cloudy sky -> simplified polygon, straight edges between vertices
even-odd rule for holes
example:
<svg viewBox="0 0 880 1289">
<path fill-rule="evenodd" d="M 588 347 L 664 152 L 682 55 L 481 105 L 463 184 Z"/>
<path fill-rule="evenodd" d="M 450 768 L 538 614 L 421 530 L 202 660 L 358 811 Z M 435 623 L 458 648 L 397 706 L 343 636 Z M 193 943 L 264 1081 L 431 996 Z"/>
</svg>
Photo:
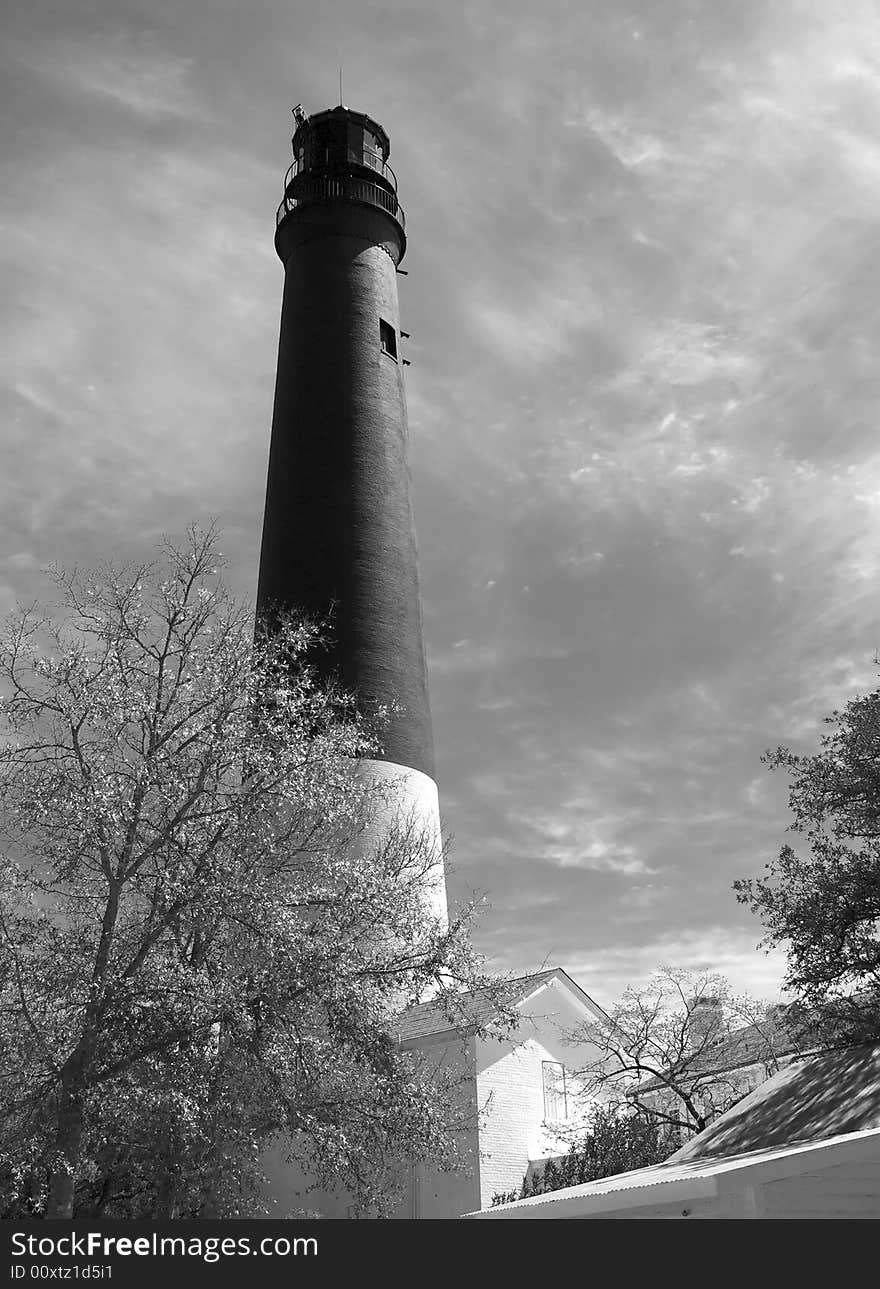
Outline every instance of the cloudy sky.
<svg viewBox="0 0 880 1289">
<path fill-rule="evenodd" d="M 562 964 L 603 1004 L 661 963 L 723 970 L 739 987 L 776 994 L 783 960 L 754 952 L 761 930 L 729 890 L 734 878 L 756 872 L 785 839 L 786 784 L 759 763 L 763 749 L 781 742 L 808 751 L 825 713 L 874 682 L 880 567 L 880 364 L 880 7 L 875 0 L 468 0 L 307 4 L 297 0 L 32 0 L 5 8 L 1 61 L 0 287 L 3 462 L 0 508 L 0 609 L 40 594 L 44 565 L 146 553 L 156 536 L 217 515 L 234 586 L 254 596 L 283 274 L 271 243 L 296 101 L 315 111 L 336 104 L 341 61 L 347 102 L 388 129 L 410 236 L 402 293 L 416 508 L 441 801 L 453 844 L 452 897 L 486 889 L 492 901 L 477 938 L 496 966 L 517 971 Z"/>
</svg>

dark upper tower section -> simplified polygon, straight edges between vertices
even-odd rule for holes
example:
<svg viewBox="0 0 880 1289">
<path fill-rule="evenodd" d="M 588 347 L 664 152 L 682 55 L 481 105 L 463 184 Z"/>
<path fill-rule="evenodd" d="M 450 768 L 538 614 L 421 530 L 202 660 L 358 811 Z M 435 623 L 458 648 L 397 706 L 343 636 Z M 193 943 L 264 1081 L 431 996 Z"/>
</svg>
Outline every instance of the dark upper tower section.
<svg viewBox="0 0 880 1289">
<path fill-rule="evenodd" d="M 405 217 L 397 196 L 397 178 L 388 161 L 390 143 L 385 130 L 368 116 L 340 106 L 308 117 L 301 114 L 292 141 L 294 160 L 285 177 L 284 198 L 277 212 L 278 229 L 289 214 L 307 205 L 334 200 L 352 201 L 375 206 L 392 217 L 398 226 L 400 247 L 397 260 L 402 259 L 405 249 Z"/>
<path fill-rule="evenodd" d="M 388 157 L 390 140 L 380 125 L 363 114 L 339 107 L 307 117 L 300 111 L 293 140 L 294 161 L 286 176 L 274 243 L 286 270 L 258 594 L 258 615 L 269 627 L 276 612 L 294 608 L 334 620 L 333 649 L 318 663 L 355 693 L 367 714 L 380 705 L 400 707 L 383 736 L 383 759 L 433 776 L 433 749 L 423 641 L 416 543 L 411 506 L 407 416 L 403 383 L 396 268 L 405 250 L 404 218 Z"/>
</svg>

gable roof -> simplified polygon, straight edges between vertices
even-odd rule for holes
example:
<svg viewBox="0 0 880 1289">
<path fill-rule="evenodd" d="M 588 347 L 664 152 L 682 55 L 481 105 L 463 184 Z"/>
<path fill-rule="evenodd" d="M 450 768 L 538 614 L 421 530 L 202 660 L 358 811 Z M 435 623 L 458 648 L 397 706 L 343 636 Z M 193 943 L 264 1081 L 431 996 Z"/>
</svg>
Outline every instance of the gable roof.
<svg viewBox="0 0 880 1289">
<path fill-rule="evenodd" d="M 767 1057 L 769 1047 L 777 1057 L 790 1054 L 796 1048 L 796 1040 L 782 1021 L 768 1020 L 761 1024 L 750 1022 L 731 1032 L 706 1049 L 694 1063 L 693 1070 L 696 1074 L 739 1068 L 754 1064 Z"/>
<path fill-rule="evenodd" d="M 473 1029 L 486 1027 L 501 1014 L 498 1003 L 484 991 L 473 991 L 447 996 L 411 1007 L 400 1017 L 395 1034 L 401 1043 L 463 1028 Z M 557 984 L 564 988 L 581 1008 L 604 1015 L 601 1009 L 562 968 L 552 968 L 507 980 L 502 991 L 503 1000 L 508 1005 L 518 1006 L 547 985 Z"/>
<path fill-rule="evenodd" d="M 778 1008 L 778 1019 L 769 1018 L 760 1024 L 749 1022 L 709 1043 L 693 1059 L 683 1058 L 678 1067 L 677 1081 L 684 1085 L 706 1076 L 745 1068 L 768 1060 L 771 1056 L 778 1060 L 789 1057 L 798 1050 L 798 1041 L 784 1022 L 784 1008 Z M 667 1086 L 666 1080 L 658 1077 L 652 1077 L 639 1084 L 636 1089 L 640 1095 Z"/>
<path fill-rule="evenodd" d="M 731 1156 L 758 1149 L 787 1146 L 880 1127 L 880 1045 L 817 1053 L 791 1063 L 733 1106 L 671 1156 L 667 1163 Z"/>
</svg>

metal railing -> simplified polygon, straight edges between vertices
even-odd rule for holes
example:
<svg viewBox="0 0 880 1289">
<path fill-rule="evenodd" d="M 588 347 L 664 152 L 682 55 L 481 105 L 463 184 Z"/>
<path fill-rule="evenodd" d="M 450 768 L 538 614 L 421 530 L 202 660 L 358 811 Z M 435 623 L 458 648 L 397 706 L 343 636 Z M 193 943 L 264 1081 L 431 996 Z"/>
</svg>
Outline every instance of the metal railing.
<svg viewBox="0 0 880 1289">
<path fill-rule="evenodd" d="M 297 183 L 295 196 L 286 184 L 285 196 L 277 211 L 276 226 L 290 213 L 300 206 L 338 198 L 361 202 L 379 207 L 392 216 L 405 229 L 405 216 L 396 194 L 369 180 L 353 176 L 338 176 L 314 175 L 307 179 L 303 178 Z"/>
<path fill-rule="evenodd" d="M 285 175 L 284 184 L 285 192 L 293 178 L 300 173 L 304 173 L 322 166 L 330 167 L 335 165 L 344 167 L 349 164 L 365 166 L 375 171 L 388 181 L 396 191 L 398 186 L 396 174 L 391 166 L 383 160 L 381 154 L 370 150 L 360 152 L 324 149 L 323 158 L 313 152 L 308 163 L 304 163 L 301 169 L 299 161 L 295 159 Z"/>
</svg>

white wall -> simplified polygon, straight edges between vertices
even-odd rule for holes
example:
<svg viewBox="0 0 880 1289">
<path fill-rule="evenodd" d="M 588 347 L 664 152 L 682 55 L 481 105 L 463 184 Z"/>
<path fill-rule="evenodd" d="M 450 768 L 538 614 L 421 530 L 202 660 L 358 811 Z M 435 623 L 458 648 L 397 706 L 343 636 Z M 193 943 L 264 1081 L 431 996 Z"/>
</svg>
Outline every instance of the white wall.
<svg viewBox="0 0 880 1289">
<path fill-rule="evenodd" d="M 458 1106 L 463 1128 L 456 1136 L 456 1144 L 466 1171 L 444 1172 L 426 1165 L 415 1165 L 403 1158 L 397 1174 L 403 1181 L 403 1198 L 392 1216 L 396 1218 L 452 1218 L 480 1207 L 479 1160 L 475 1040 L 448 1036 L 431 1036 L 408 1045 L 411 1050 L 422 1052 L 425 1058 L 461 1077 Z M 276 1202 L 275 1215 L 286 1218 L 292 1210 L 304 1210 L 328 1218 L 348 1218 L 357 1216 L 351 1195 L 343 1190 L 308 1189 L 313 1179 L 300 1165 L 287 1159 L 290 1149 L 288 1141 L 280 1141 L 263 1156 L 263 1168 L 269 1180 L 268 1195 Z"/>
<path fill-rule="evenodd" d="M 489 1207 L 494 1194 L 519 1190 L 530 1161 L 566 1152 L 568 1142 L 544 1124 L 543 1061 L 556 1061 L 572 1071 L 595 1059 L 599 1051 L 591 1043 L 572 1046 L 564 1041 L 565 1036 L 584 1021 L 583 1012 L 563 986 L 552 984 L 543 987 L 521 1006 L 522 1022 L 516 1036 L 512 1039 L 477 1039 L 477 1095 L 482 1117 L 480 1137 L 480 1207 Z M 570 1126 L 576 1126 L 589 1108 L 577 1098 L 578 1084 L 571 1078 Z"/>
<path fill-rule="evenodd" d="M 521 1006 L 522 1022 L 513 1037 L 461 1040 L 456 1036 L 434 1035 L 408 1045 L 463 1075 L 460 1107 L 470 1125 L 459 1136 L 459 1148 L 470 1171 L 450 1173 L 401 1161 L 401 1172 L 405 1177 L 405 1197 L 394 1216 L 406 1218 L 452 1218 L 490 1205 L 493 1194 L 518 1190 L 531 1161 L 566 1152 L 568 1141 L 544 1125 L 543 1061 L 560 1062 L 569 1072 L 594 1060 L 599 1053 L 593 1044 L 568 1045 L 564 1037 L 585 1021 L 584 1009 L 565 985 L 543 985 Z M 329 1217 L 348 1217 L 352 1198 L 343 1192 L 317 1192 L 296 1197 L 308 1183 L 301 1170 L 283 1161 L 281 1150 L 267 1154 L 263 1165 L 272 1179 L 269 1192 L 278 1200 L 277 1216 L 285 1216 L 292 1206 L 315 1210 Z M 577 1081 L 570 1078 L 570 1126 L 575 1127 L 589 1107 L 577 1101 Z"/>
<path fill-rule="evenodd" d="M 763 1216 L 769 1218 L 880 1218 L 880 1158 L 872 1160 L 856 1161 L 767 1183 L 763 1189 Z"/>
<path fill-rule="evenodd" d="M 407 1045 L 410 1049 L 424 1052 L 425 1056 L 461 1079 L 456 1109 L 463 1124 L 456 1137 L 456 1145 L 464 1167 L 464 1171 L 446 1172 L 421 1164 L 411 1171 L 411 1183 L 408 1196 L 394 1216 L 404 1218 L 454 1218 L 479 1207 L 479 1147 L 476 1068 L 476 1040 L 472 1037 L 463 1040 L 457 1036 L 432 1036 Z"/>
</svg>

